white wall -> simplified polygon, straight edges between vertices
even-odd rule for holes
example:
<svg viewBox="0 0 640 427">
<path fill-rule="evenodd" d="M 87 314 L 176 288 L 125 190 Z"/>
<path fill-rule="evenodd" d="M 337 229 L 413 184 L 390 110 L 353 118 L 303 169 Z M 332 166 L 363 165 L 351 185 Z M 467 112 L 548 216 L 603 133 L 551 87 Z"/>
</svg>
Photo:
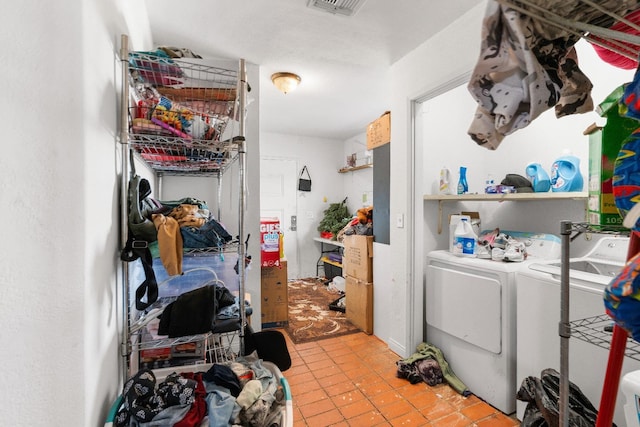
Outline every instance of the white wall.
<svg viewBox="0 0 640 427">
<path fill-rule="evenodd" d="M 316 265 L 320 252 L 320 244 L 312 240 L 319 235 L 317 227 L 324 215 L 323 211 L 332 203 L 337 203 L 343 200 L 347 195 L 343 186 L 343 174 L 336 172 L 344 166 L 343 145 L 344 141 L 312 137 L 262 132 L 260 136 L 260 152 L 262 156 L 295 160 L 298 164 L 298 171 L 306 164 L 312 180 L 312 192 L 297 192 L 298 228 L 294 235 L 285 235 L 285 239 L 295 238 L 298 246 L 298 266 L 288 266 L 289 278 L 315 277 L 316 273 Z"/>
<path fill-rule="evenodd" d="M 0 73 L 7 79 L 1 105 L 3 116 L 10 124 L 3 133 L 3 154 L 0 158 L 2 211 L 0 217 L 5 225 L 0 260 L 0 317 L 5 345 L 0 350 L 4 382 L 0 397 L 3 403 L 0 413 L 4 425 L 103 425 L 109 408 L 121 389 L 122 372 L 118 332 L 122 326 L 120 318 L 119 199 L 121 156 L 118 141 L 121 70 L 118 58 L 121 34 L 129 34 L 131 49 L 144 50 L 153 48 L 143 3 L 114 0 L 101 0 L 93 2 L 70 1 L 53 6 L 32 2 L 14 3 L 5 7 L 0 34 L 5 44 L 0 65 Z M 248 156 L 248 169 L 258 170 L 258 142 Z M 248 215 L 247 222 L 259 224 L 258 202 L 250 201 L 254 208 Z M 252 115 L 253 133 L 257 141 L 258 112 Z M 248 177 L 250 187 L 258 188 L 258 177 Z"/>
<path fill-rule="evenodd" d="M 1 106 L 3 117 L 12 124 L 4 129 L 3 154 L 0 158 L 2 211 L 0 217 L 5 225 L 0 260 L 0 320 L 4 345 L 0 350 L 4 382 L 0 396 L 3 402 L 0 412 L 4 425 L 100 425 L 119 390 L 119 361 L 116 276 L 118 241 L 118 176 L 117 121 L 118 69 L 116 58 L 120 34 L 129 32 L 126 15 L 135 23 L 139 35 L 145 32 L 145 16 L 131 2 L 104 0 L 93 2 L 72 1 L 54 5 L 37 2 L 5 4 L 0 35 L 5 44 L 0 65 L 0 73 L 6 80 Z"/>
</svg>

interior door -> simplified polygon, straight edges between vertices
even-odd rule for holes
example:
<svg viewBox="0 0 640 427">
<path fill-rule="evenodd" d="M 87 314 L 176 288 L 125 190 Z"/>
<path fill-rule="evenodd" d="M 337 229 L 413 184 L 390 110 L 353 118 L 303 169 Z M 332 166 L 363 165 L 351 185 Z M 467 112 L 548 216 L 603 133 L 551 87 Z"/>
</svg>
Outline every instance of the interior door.
<svg viewBox="0 0 640 427">
<path fill-rule="evenodd" d="M 260 167 L 261 192 L 260 197 L 261 217 L 279 217 L 281 230 L 284 235 L 284 253 L 288 263 L 288 277 L 299 278 L 299 272 L 297 238 L 297 160 L 281 158 L 262 157 Z"/>
</svg>

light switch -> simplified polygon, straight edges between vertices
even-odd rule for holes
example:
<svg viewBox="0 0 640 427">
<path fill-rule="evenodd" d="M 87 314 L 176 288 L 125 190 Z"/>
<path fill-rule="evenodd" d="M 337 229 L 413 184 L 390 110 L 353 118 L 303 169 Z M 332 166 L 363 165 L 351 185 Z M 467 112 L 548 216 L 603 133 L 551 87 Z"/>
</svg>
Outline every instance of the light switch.
<svg viewBox="0 0 640 427">
<path fill-rule="evenodd" d="M 403 228 L 404 226 L 404 216 L 401 212 L 400 214 L 397 214 L 396 223 L 396 227 L 399 228 Z"/>
</svg>

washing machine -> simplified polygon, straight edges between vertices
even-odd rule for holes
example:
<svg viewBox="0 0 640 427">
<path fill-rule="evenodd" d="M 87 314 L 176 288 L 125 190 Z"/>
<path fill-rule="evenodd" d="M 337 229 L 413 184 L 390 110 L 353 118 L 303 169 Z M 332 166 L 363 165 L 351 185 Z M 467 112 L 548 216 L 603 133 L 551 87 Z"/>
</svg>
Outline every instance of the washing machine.
<svg viewBox="0 0 640 427">
<path fill-rule="evenodd" d="M 529 376 L 540 377 L 542 369 L 551 368 L 560 371 L 560 347 L 561 339 L 559 335 L 561 264 L 559 260 L 531 263 L 519 273 L 517 285 L 517 378 L 519 382 Z M 604 331 L 604 327 L 613 325 L 605 315 L 603 296 L 604 289 L 621 270 L 626 260 L 629 238 L 622 236 L 606 236 L 594 240 L 591 248 L 584 256 L 569 259 L 569 322 L 601 316 L 605 319 L 604 324 L 598 327 Z M 569 380 L 578 386 L 595 407 L 599 408 L 609 353 L 608 349 L 600 347 L 572 336 L 569 340 Z M 624 398 L 620 392 L 616 400 L 614 422 L 619 426 L 626 425 L 624 415 Z M 640 361 L 625 356 L 621 375 L 640 369 Z M 527 404 L 517 401 L 517 416 L 521 421 Z"/>
<path fill-rule="evenodd" d="M 516 273 L 533 262 L 560 258 L 560 238 L 556 235 L 511 231 L 504 232 L 524 242 L 527 249 L 527 260 L 522 262 L 508 262 L 456 256 L 444 249 L 428 253 L 426 260 L 425 308 L 426 314 L 426 341 L 442 350 L 445 358 L 454 372 L 467 386 L 472 393 L 506 414 L 516 412 L 516 394 L 518 385 L 516 379 Z"/>
</svg>

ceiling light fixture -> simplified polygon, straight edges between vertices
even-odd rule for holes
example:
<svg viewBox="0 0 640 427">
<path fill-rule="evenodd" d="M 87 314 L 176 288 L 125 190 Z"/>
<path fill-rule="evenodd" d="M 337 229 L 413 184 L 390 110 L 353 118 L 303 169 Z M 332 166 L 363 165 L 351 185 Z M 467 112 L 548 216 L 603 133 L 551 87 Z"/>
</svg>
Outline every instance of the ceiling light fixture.
<svg viewBox="0 0 640 427">
<path fill-rule="evenodd" d="M 285 94 L 294 90 L 301 82 L 301 78 L 297 75 L 293 73 L 287 72 L 280 72 L 274 73 L 271 77 L 271 79 L 276 88 Z"/>
</svg>

